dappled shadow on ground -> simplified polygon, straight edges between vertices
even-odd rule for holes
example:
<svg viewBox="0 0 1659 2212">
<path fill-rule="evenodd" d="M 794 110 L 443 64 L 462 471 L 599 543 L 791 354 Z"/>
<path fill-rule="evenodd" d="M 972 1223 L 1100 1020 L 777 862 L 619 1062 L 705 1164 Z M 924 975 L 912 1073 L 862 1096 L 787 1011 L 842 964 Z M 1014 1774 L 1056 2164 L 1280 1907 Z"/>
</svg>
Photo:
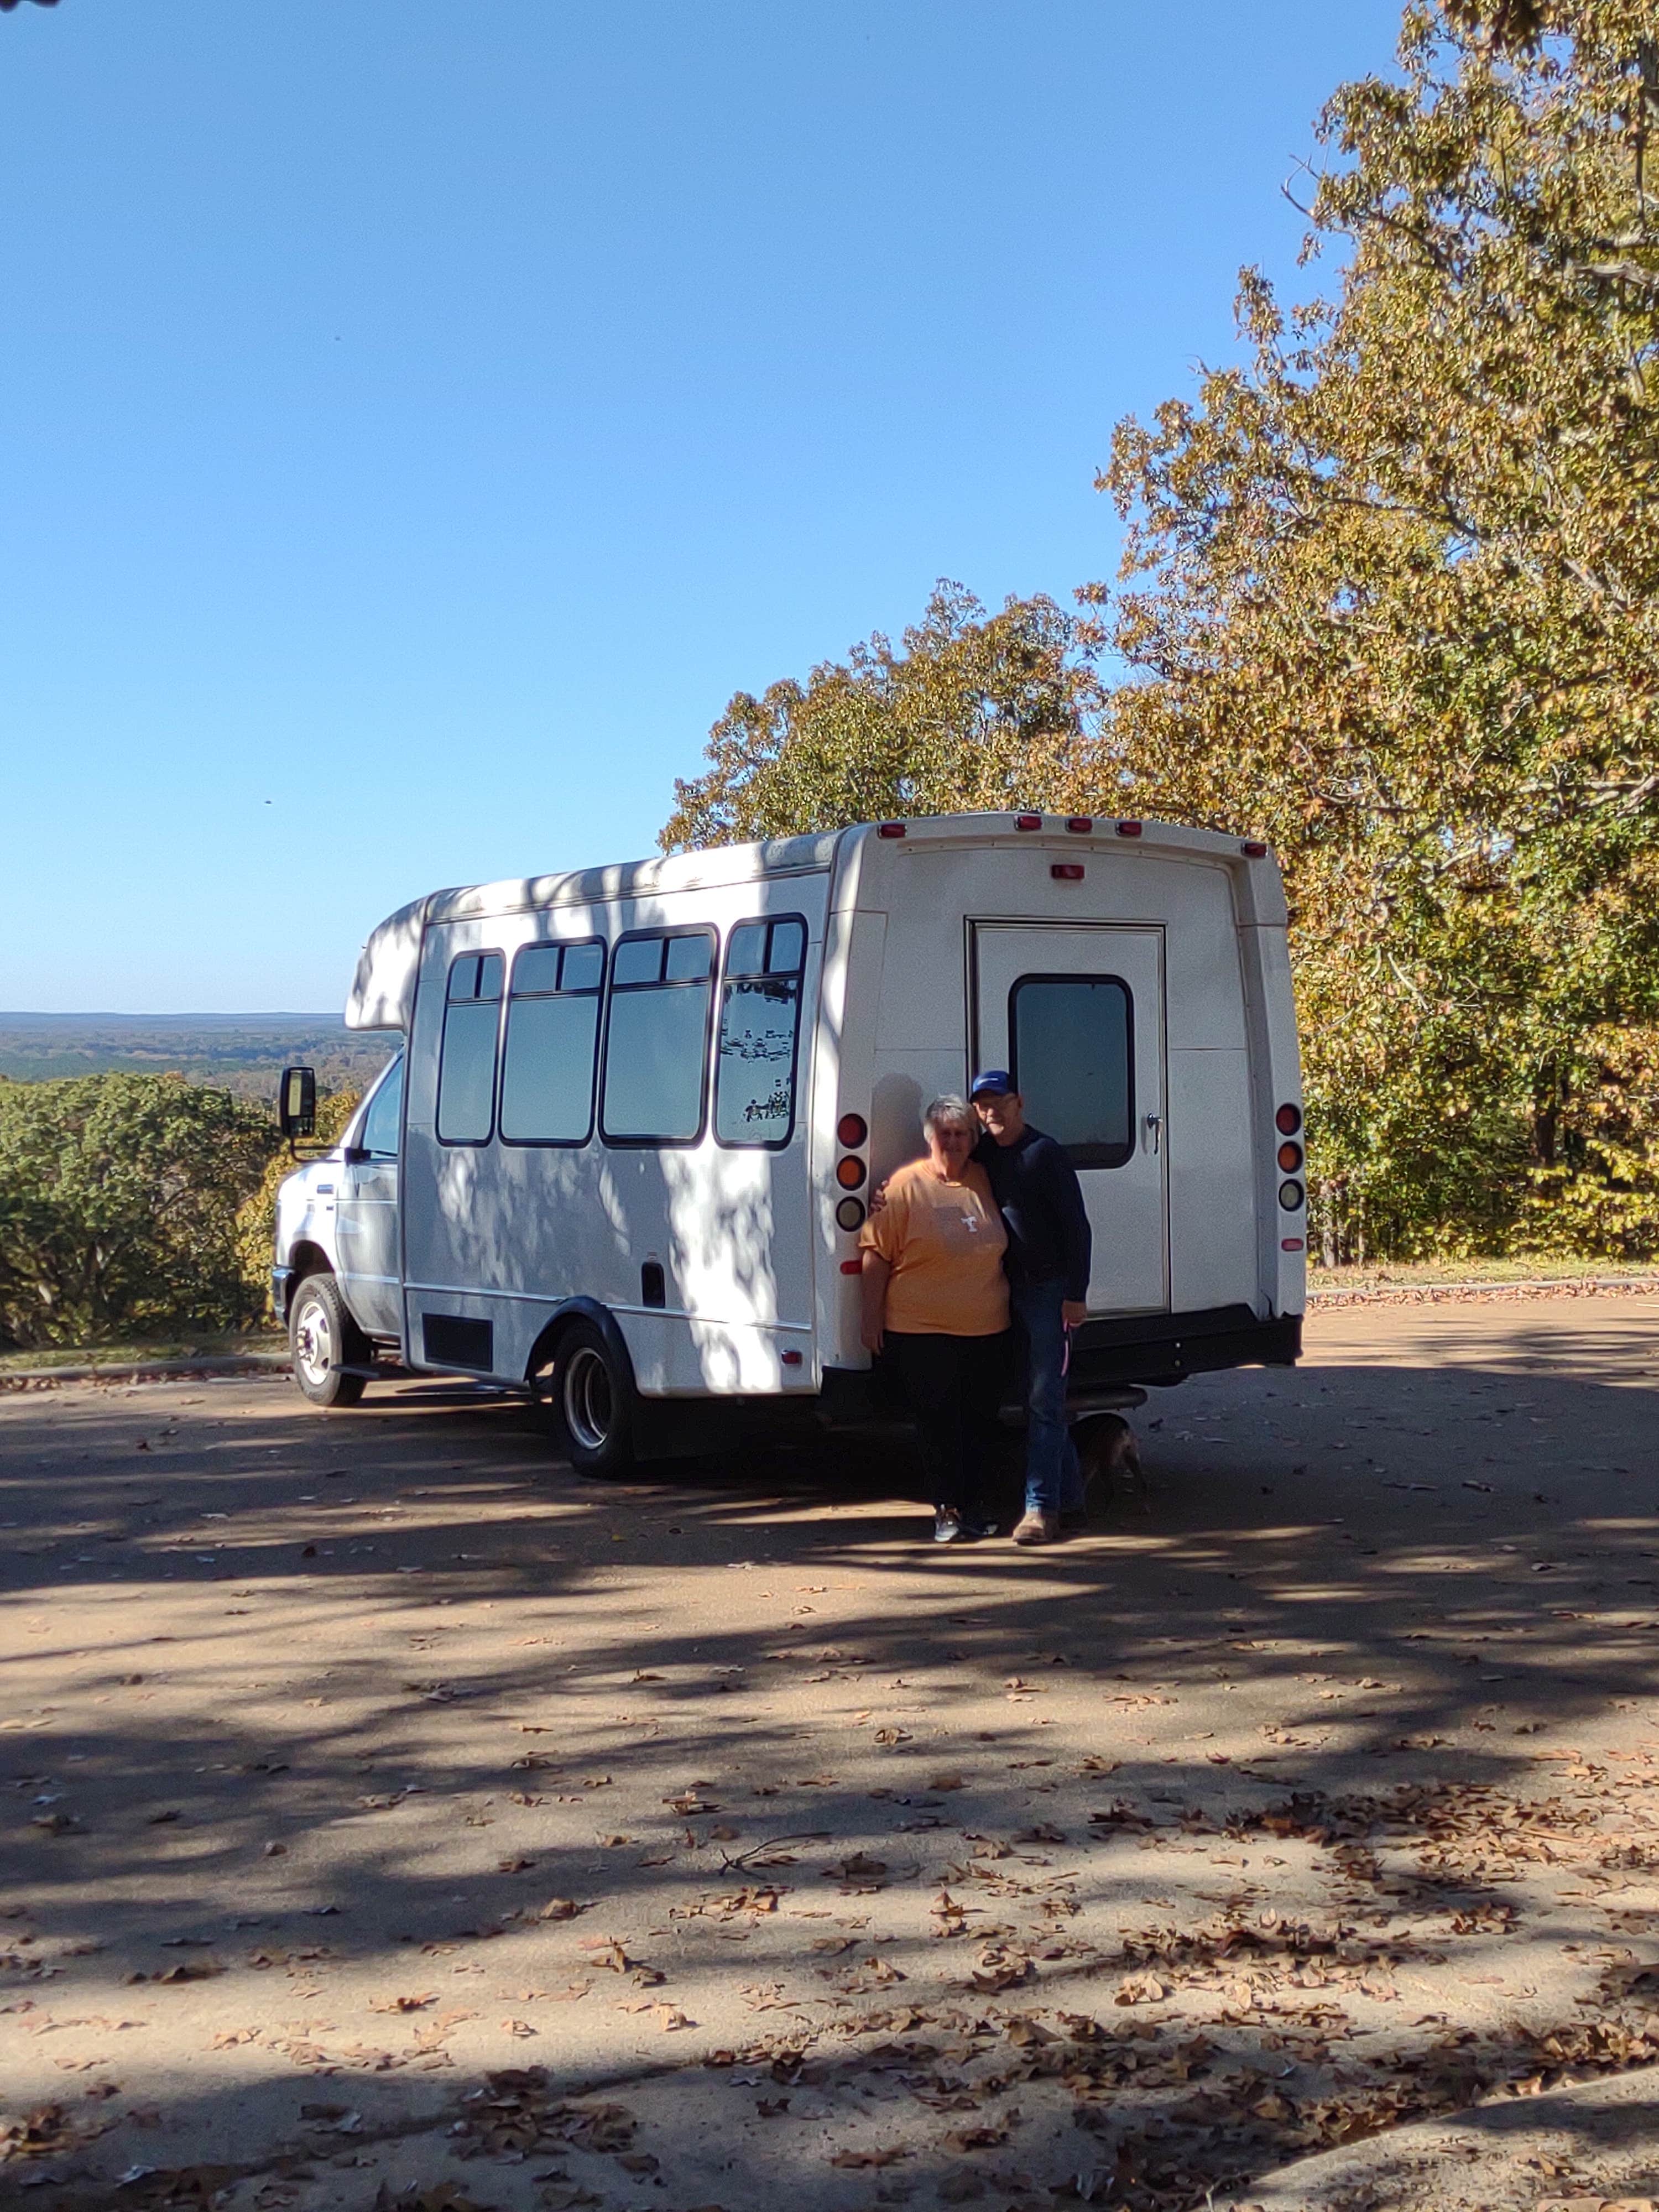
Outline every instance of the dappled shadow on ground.
<svg viewBox="0 0 1659 2212">
<path fill-rule="evenodd" d="M 932 1552 L 902 1453 L 850 1443 L 682 1467 L 605 1489 L 554 1465 L 517 1407 L 416 1386 L 324 1423 L 274 1387 L 45 1398 L 0 1423 L 0 1516 L 18 1525 L 3 1575 L 10 1694 L 0 1748 L 17 1871 L 0 1928 L 10 1997 L 57 2014 L 174 2004 L 196 2054 L 261 2008 L 258 2068 L 167 2088 L 145 2052 L 156 2142 L 211 2147 L 270 2180 L 272 2144 L 312 2160 L 295 2086 L 403 2139 L 516 2055 L 501 2042 L 425 1990 L 471 1972 L 522 1978 L 523 2050 L 549 2057 L 539 2109 L 626 2079 L 641 2132 L 597 2150 L 555 2118 L 541 2148 L 606 2204 L 919 2202 L 953 2175 L 1020 2203 L 1072 2179 L 1084 2200 L 1171 2207 L 1322 2142 L 1462 2103 L 1488 2083 L 1651 2057 L 1642 1960 L 1589 1954 L 1659 1924 L 1641 1837 L 1607 1827 L 1648 1806 L 1625 1709 L 1651 1698 L 1659 1658 L 1649 1344 L 1633 1332 L 1513 1316 L 1453 1366 L 1351 1358 L 1288 1375 L 1208 1378 L 1146 1409 L 1152 1507 L 1048 1553 Z M 1549 1941 L 1586 1947 L 1582 1980 L 1461 2014 L 1444 1982 L 1492 1978 L 1527 1951 L 1540 1881 L 1561 1879 Z M 94 2146 L 12 2160 L 79 2204 L 132 2134 L 129 2118 Z M 498 2173 L 444 2166 L 478 2202 L 506 2203 Z M 385 2010 L 404 1982 L 423 2000 L 407 2021 Z"/>
</svg>

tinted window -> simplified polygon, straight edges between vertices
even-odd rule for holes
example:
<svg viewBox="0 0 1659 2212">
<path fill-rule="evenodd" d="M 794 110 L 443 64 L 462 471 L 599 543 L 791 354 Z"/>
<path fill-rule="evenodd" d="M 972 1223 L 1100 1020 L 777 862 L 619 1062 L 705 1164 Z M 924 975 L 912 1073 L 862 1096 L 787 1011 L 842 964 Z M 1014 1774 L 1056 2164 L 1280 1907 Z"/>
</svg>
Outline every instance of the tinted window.
<svg viewBox="0 0 1659 2212">
<path fill-rule="evenodd" d="M 1011 993 L 1010 1030 L 1014 1079 L 1031 1123 L 1064 1144 L 1074 1165 L 1081 1168 L 1121 1165 L 1133 1152 L 1132 1004 L 1127 987 L 1118 979 L 1034 976 L 1018 981 Z"/>
<path fill-rule="evenodd" d="M 492 1126 L 499 1013 L 504 965 L 500 953 L 463 955 L 452 964 L 448 982 L 439 1075 L 437 1129 L 441 1142 L 456 1144 L 487 1143 Z"/>
<path fill-rule="evenodd" d="M 615 948 L 606 1031 L 602 1127 L 607 1141 L 695 1143 L 702 1128 L 714 941 L 709 932 L 653 933 L 623 939 Z"/>
<path fill-rule="evenodd" d="M 787 1145 L 793 1132 L 796 1062 L 805 938 L 805 923 L 791 919 L 741 924 L 730 933 L 722 990 L 716 1079 L 715 1132 L 718 1142 L 729 1146 L 769 1146 Z"/>
<path fill-rule="evenodd" d="M 626 939 L 617 945 L 613 957 L 612 981 L 615 988 L 656 982 L 660 979 L 665 940 L 658 937 Z"/>
<path fill-rule="evenodd" d="M 403 1088 L 404 1063 L 401 1054 L 394 1061 L 370 1101 L 357 1139 L 359 1147 L 378 1159 L 396 1159 L 398 1155 Z"/>
<path fill-rule="evenodd" d="M 582 1144 L 590 1135 L 604 952 L 600 944 L 526 947 L 514 960 L 507 1015 L 501 1106 L 501 1133 L 504 1142 Z"/>
</svg>

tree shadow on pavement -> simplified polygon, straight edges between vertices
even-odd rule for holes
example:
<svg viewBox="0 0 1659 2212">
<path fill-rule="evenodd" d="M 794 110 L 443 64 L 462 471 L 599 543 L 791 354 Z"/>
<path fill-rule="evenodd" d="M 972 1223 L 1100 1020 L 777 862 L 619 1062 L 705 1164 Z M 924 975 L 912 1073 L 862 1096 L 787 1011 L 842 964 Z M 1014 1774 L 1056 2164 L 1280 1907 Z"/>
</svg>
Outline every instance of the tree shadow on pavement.
<svg viewBox="0 0 1659 2212">
<path fill-rule="evenodd" d="M 772 2203 L 785 2187 L 805 2207 L 969 2201 L 1183 2206 L 1310 2148 L 1464 2104 L 1486 2088 L 1656 2057 L 1639 1945 L 1649 1937 L 1646 1758 L 1629 1755 L 1626 1710 L 1654 1696 L 1658 1592 L 1644 1348 L 1585 1325 L 1571 1333 L 1511 1328 L 1499 1355 L 1447 1369 L 1354 1363 L 1202 1380 L 1146 1409 L 1152 1506 L 1047 1552 L 931 1550 L 902 1449 L 851 1442 L 675 1467 L 603 1487 L 557 1466 L 514 1405 L 412 1388 L 326 1424 L 275 1393 L 90 1392 L 0 1423 L 8 1678 L 0 1770 L 14 1808 L 0 1953 L 23 2081 L 47 2104 L 43 2012 L 100 2082 L 125 2030 L 69 2027 L 143 2008 L 143 2119 L 64 2073 L 66 2146 L 14 2147 L 0 2173 L 36 2207 L 91 2205 L 122 2160 L 182 2171 L 165 2144 L 283 2189 L 283 2157 L 322 2172 L 299 2102 L 342 2106 L 402 2187 L 409 2142 L 477 2115 L 467 2093 L 545 2053 L 520 2131 L 607 2206 Z M 1577 1978 L 1480 2001 L 1547 1921 L 1549 1947 L 1581 1946 Z M 639 2112 L 628 2150 L 586 2148 L 556 2106 L 615 2094 Z M 520 2039 L 493 2025 L 509 2001 L 457 2007 L 475 1972 L 522 1983 Z M 492 2162 L 441 2168 L 479 2203 L 520 2188 Z"/>
</svg>

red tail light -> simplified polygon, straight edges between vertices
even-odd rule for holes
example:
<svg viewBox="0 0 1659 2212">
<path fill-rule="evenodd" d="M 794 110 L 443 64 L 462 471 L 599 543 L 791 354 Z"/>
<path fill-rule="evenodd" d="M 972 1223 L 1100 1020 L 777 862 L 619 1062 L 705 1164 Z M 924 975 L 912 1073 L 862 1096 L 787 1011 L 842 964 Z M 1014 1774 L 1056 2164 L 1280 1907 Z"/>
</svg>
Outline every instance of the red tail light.
<svg viewBox="0 0 1659 2212">
<path fill-rule="evenodd" d="M 837 1124 L 837 1140 L 843 1148 L 850 1149 L 863 1146 L 868 1134 L 867 1126 L 862 1116 L 850 1112 L 842 1115 Z"/>
<path fill-rule="evenodd" d="M 1294 1136 L 1300 1131 L 1303 1118 L 1300 1109 L 1293 1103 L 1287 1103 L 1279 1107 L 1275 1117 L 1275 1124 L 1280 1133 L 1286 1136 Z"/>
<path fill-rule="evenodd" d="M 1073 816 L 1067 818 L 1066 824 L 1066 830 L 1074 834 L 1089 834 L 1093 829 L 1093 818 L 1090 817 Z"/>
<path fill-rule="evenodd" d="M 1041 830 L 1042 823 L 1042 817 L 1037 814 L 1024 813 L 1015 817 L 1015 828 L 1021 831 L 1033 831 Z"/>
<path fill-rule="evenodd" d="M 1121 820 L 1116 824 L 1116 832 L 1121 837 L 1139 838 L 1143 832 L 1143 824 L 1138 820 Z"/>
</svg>

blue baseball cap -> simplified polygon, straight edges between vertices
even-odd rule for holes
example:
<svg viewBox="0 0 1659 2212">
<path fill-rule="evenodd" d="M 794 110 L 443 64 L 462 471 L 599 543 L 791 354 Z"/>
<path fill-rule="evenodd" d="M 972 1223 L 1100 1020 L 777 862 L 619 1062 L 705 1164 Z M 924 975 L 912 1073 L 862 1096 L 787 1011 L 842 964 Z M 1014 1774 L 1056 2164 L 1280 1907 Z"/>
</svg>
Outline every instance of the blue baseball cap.
<svg viewBox="0 0 1659 2212">
<path fill-rule="evenodd" d="M 970 1088 L 970 1098 L 976 1099 L 983 1096 L 1013 1094 L 1015 1091 L 1015 1085 L 1010 1071 L 996 1068 L 987 1068 L 975 1074 Z"/>
</svg>

